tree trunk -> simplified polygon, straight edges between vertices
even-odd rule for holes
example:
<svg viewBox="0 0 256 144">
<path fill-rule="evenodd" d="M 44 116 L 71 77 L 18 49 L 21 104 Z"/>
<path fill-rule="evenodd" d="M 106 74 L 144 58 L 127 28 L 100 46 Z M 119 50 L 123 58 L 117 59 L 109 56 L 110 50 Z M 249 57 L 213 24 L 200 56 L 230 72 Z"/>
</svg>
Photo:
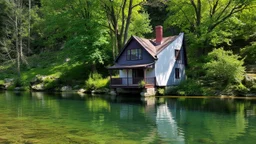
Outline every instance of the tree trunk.
<svg viewBox="0 0 256 144">
<path fill-rule="evenodd" d="M 17 59 L 16 57 L 17 61 L 16 60 L 17 64 L 17 69 L 18 77 L 20 77 L 20 59 L 19 44 L 19 38 L 18 23 L 18 17 L 16 13 L 15 20 L 15 39 L 16 51 Z"/>
<path fill-rule="evenodd" d="M 130 0 L 128 14 L 126 22 L 125 30 L 124 34 L 123 45 L 126 43 L 128 35 L 128 31 L 131 19 L 132 9 L 133 5 L 132 7 L 133 1 L 134 0 Z"/>
<path fill-rule="evenodd" d="M 29 16 L 28 29 L 28 42 L 27 55 L 30 51 L 30 44 L 31 30 L 31 0 L 29 0 Z"/>
</svg>

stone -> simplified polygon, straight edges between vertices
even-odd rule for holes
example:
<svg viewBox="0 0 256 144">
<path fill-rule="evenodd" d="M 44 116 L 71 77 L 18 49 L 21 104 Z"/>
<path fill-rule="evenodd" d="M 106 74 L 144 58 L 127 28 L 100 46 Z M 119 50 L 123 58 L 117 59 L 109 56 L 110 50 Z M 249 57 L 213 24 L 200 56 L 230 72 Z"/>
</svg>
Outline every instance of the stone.
<svg viewBox="0 0 256 144">
<path fill-rule="evenodd" d="M 244 77 L 243 83 L 244 83 L 246 87 L 251 87 L 256 83 L 256 79 L 253 77 L 246 74 Z"/>
<path fill-rule="evenodd" d="M 72 91 L 72 87 L 68 86 L 63 86 L 61 89 L 62 92 Z"/>
<path fill-rule="evenodd" d="M 25 89 L 22 87 L 15 87 L 14 90 L 17 91 L 23 91 Z"/>
<path fill-rule="evenodd" d="M 117 94 L 115 90 L 111 90 L 109 94 L 112 96 L 116 96 Z"/>
<path fill-rule="evenodd" d="M 101 88 L 103 89 L 98 89 L 91 91 L 92 93 L 99 94 L 109 93 L 109 89 L 105 88 Z"/>
<path fill-rule="evenodd" d="M 140 94 L 141 96 L 146 97 L 151 96 L 155 96 L 156 95 L 156 91 L 155 88 L 145 88 Z"/>
<path fill-rule="evenodd" d="M 8 78 L 4 79 L 5 84 L 6 83 L 10 83 L 14 82 L 14 79 L 12 78 Z"/>
<path fill-rule="evenodd" d="M 45 90 L 45 88 L 44 84 L 41 83 L 41 84 L 32 85 L 31 88 L 33 90 L 37 91 L 41 91 Z"/>
<path fill-rule="evenodd" d="M 78 92 L 77 94 L 81 97 L 84 97 L 85 95 L 85 93 Z"/>
<path fill-rule="evenodd" d="M 82 88 L 78 90 L 78 93 L 85 93 L 86 91 L 86 90 Z"/>
</svg>

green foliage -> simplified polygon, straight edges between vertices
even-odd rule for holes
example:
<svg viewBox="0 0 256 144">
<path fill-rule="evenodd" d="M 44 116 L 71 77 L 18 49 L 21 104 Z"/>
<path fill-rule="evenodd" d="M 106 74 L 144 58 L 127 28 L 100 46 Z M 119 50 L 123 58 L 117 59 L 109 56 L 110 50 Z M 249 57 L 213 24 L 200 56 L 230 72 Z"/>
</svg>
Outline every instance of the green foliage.
<svg viewBox="0 0 256 144">
<path fill-rule="evenodd" d="M 5 83 L 4 80 L 0 80 L 0 85 L 3 85 Z"/>
<path fill-rule="evenodd" d="M 205 0 L 204 1 L 196 0 L 191 1 L 187 0 L 172 0 L 168 2 L 168 7 L 169 15 L 166 21 L 165 20 L 165 25 L 171 27 L 175 27 L 182 31 L 186 33 L 187 42 L 189 43 L 188 47 L 189 53 L 189 58 L 198 58 L 198 54 L 200 56 L 204 55 L 213 50 L 213 48 L 221 46 L 225 46 L 231 48 L 235 51 L 236 49 L 241 48 L 234 44 L 233 45 L 234 41 L 241 40 L 237 42 L 242 41 L 243 45 L 247 45 L 246 44 L 247 39 L 253 37 L 256 28 L 255 21 L 255 9 L 252 8 L 255 6 L 255 0 L 237 0 L 232 1 L 228 0 L 209 1 Z"/>
<path fill-rule="evenodd" d="M 250 91 L 251 89 L 251 92 L 256 92 L 256 83 L 251 87 Z"/>
<path fill-rule="evenodd" d="M 253 43 L 249 46 L 246 47 L 241 50 L 242 55 L 245 59 L 245 63 L 248 64 L 256 64 L 256 42 Z"/>
<path fill-rule="evenodd" d="M 232 87 L 233 91 L 234 89 L 237 95 L 241 95 L 245 94 L 250 90 L 241 83 L 236 85 L 235 85 Z"/>
<path fill-rule="evenodd" d="M 43 21 L 40 23 L 45 27 L 42 30 L 43 35 L 42 36 L 43 39 L 47 38 L 47 41 L 45 41 L 45 45 L 54 49 L 56 47 L 58 49 L 64 46 L 64 47 L 73 49 L 73 55 L 77 54 L 77 59 L 81 61 L 85 61 L 91 64 L 103 63 L 108 58 L 107 51 L 109 39 L 108 38 L 107 28 L 103 27 L 104 21 L 103 15 L 105 15 L 100 9 L 100 5 L 98 1 L 90 0 L 84 0 L 62 1 L 56 0 L 58 1 L 51 2 L 47 0 L 42 0 L 42 6 L 41 11 L 44 15 L 43 16 Z M 82 52 L 84 56 L 80 57 Z"/>
<path fill-rule="evenodd" d="M 146 84 L 147 83 L 143 80 L 138 83 L 138 84 L 140 88 L 144 88 Z"/>
<path fill-rule="evenodd" d="M 203 88 L 200 82 L 192 79 L 188 79 L 184 81 L 180 84 L 180 85 L 175 88 L 174 87 L 171 91 L 172 94 L 181 95 L 189 96 L 196 95 L 206 95 L 206 89 Z"/>
<path fill-rule="evenodd" d="M 14 79 L 13 85 L 15 86 L 13 87 L 20 87 L 24 86 L 24 84 L 20 78 L 16 78 L 18 79 Z"/>
<path fill-rule="evenodd" d="M 59 84 L 58 86 L 58 80 L 57 79 L 50 76 L 49 76 L 45 78 L 42 82 L 46 90 L 53 90 L 57 88 L 58 88 Z"/>
<path fill-rule="evenodd" d="M 159 95 L 165 95 L 165 89 L 163 88 L 158 88 L 157 91 Z"/>
<path fill-rule="evenodd" d="M 218 86 L 224 87 L 231 84 L 239 83 L 243 80 L 245 72 L 245 68 L 243 65 L 243 60 L 239 60 L 240 57 L 238 55 L 234 55 L 231 51 L 226 51 L 221 48 L 220 49 L 216 49 L 209 53 L 208 58 L 209 58 L 209 62 L 205 64 L 206 75 L 206 79 L 210 81 L 216 81 L 215 85 Z"/>
<path fill-rule="evenodd" d="M 86 79 L 85 86 L 86 84 L 86 89 L 91 90 L 99 89 L 102 88 L 107 87 L 108 83 L 109 83 L 109 79 L 107 78 L 102 78 L 102 76 L 101 75 L 97 73 L 93 73 L 92 75 L 91 73 L 89 77 L 87 81 Z"/>
<path fill-rule="evenodd" d="M 152 29 L 150 25 L 150 21 L 149 14 L 145 13 L 146 12 L 142 13 L 139 13 L 135 14 L 137 12 L 134 12 L 134 18 L 135 17 L 130 26 L 130 27 L 129 31 L 130 35 L 134 35 L 138 36 L 143 37 L 144 34 L 151 33 L 152 31 Z"/>
</svg>

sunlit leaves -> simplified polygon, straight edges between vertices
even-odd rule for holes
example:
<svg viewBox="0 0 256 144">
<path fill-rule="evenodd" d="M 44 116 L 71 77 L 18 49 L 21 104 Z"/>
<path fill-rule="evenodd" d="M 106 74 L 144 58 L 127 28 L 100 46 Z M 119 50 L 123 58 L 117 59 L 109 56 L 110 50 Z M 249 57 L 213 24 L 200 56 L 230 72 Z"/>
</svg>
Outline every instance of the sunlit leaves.
<svg viewBox="0 0 256 144">
<path fill-rule="evenodd" d="M 208 79 L 211 79 L 219 82 L 217 84 L 225 86 L 232 83 L 241 83 L 242 80 L 245 72 L 245 68 L 243 66 L 243 60 L 239 60 L 240 57 L 238 55 L 234 55 L 231 51 L 226 51 L 221 48 L 220 49 L 216 49 L 209 53 L 208 58 L 209 58 L 209 62 L 205 65 L 207 76 Z"/>
<path fill-rule="evenodd" d="M 252 43 L 251 45 L 246 47 L 241 50 L 242 54 L 242 55 L 245 59 L 245 62 L 248 64 L 256 64 L 256 42 Z"/>
<path fill-rule="evenodd" d="M 80 60 L 86 61 L 93 64 L 100 63 L 104 63 L 104 52 L 107 44 L 108 44 L 106 28 L 103 25 L 105 21 L 102 18 L 104 14 L 100 9 L 100 5 L 98 1 L 89 0 L 85 0 L 63 1 L 59 0 L 52 2 L 46 0 L 42 0 L 42 5 L 41 11 L 44 16 L 44 20 L 42 24 L 44 27 L 43 32 L 44 36 L 47 40 L 46 44 L 50 47 L 61 47 L 61 45 L 65 45 L 66 48 L 70 48 L 74 49 L 74 54 L 78 54 Z"/>
<path fill-rule="evenodd" d="M 230 46 L 237 37 L 248 38 L 252 32 L 248 27 L 255 29 L 255 11 L 253 8 L 255 5 L 255 0 L 197 0 L 190 0 L 192 1 L 184 0 L 173 0 L 169 2 L 169 16 L 166 22 L 165 22 L 167 26 L 175 26 L 179 28 L 183 31 L 190 36 L 188 36 L 190 44 L 189 47 L 192 49 L 196 49 L 199 53 L 204 54 L 211 51 L 214 47 L 218 47 L 222 45 L 226 45 Z"/>
</svg>

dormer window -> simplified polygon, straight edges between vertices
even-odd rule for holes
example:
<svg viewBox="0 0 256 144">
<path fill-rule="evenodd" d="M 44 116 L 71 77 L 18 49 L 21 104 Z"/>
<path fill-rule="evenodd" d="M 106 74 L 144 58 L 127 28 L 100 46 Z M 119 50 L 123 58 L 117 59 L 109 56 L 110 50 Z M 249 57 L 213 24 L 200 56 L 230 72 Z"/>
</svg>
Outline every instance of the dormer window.
<svg viewBox="0 0 256 144">
<path fill-rule="evenodd" d="M 141 60 L 142 58 L 142 51 L 139 47 L 138 49 L 128 49 L 127 52 L 127 57 L 126 58 L 128 61 L 133 60 Z"/>
<path fill-rule="evenodd" d="M 175 49 L 175 56 L 176 60 L 180 60 L 181 59 L 180 56 L 180 50 Z"/>
</svg>

